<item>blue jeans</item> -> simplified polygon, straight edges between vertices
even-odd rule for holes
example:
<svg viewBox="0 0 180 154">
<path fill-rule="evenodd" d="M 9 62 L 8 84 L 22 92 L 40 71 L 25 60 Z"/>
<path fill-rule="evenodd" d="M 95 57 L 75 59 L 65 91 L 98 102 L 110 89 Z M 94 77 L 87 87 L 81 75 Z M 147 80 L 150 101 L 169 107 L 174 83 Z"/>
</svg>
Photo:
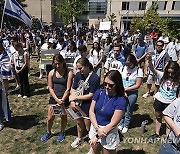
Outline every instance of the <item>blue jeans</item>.
<svg viewBox="0 0 180 154">
<path fill-rule="evenodd" d="M 127 92 L 128 97 L 126 99 L 127 108 L 123 118 L 122 118 L 120 122 L 120 126 L 128 128 L 131 121 L 132 115 L 136 101 L 137 101 L 138 93 L 138 91 L 130 91 L 132 92 Z"/>
<path fill-rule="evenodd" d="M 159 154 L 180 154 L 180 150 L 179 152 L 172 144 L 168 143 L 163 143 L 160 148 L 159 150 Z"/>
<path fill-rule="evenodd" d="M 96 74 L 100 77 L 101 77 L 101 65 L 97 66 L 97 68 L 95 70 Z"/>
</svg>

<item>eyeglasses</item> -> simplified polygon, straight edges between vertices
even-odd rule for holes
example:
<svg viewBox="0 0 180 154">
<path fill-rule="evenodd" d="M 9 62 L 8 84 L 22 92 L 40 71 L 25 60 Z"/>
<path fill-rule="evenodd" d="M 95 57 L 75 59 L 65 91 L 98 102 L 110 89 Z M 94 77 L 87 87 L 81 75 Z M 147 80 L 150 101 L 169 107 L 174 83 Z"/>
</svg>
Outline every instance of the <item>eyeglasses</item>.
<svg viewBox="0 0 180 154">
<path fill-rule="evenodd" d="M 103 83 L 105 88 L 106 86 L 107 88 L 107 84 L 109 88 L 113 88 L 115 85 L 116 84 L 112 84 L 105 82 Z"/>
</svg>

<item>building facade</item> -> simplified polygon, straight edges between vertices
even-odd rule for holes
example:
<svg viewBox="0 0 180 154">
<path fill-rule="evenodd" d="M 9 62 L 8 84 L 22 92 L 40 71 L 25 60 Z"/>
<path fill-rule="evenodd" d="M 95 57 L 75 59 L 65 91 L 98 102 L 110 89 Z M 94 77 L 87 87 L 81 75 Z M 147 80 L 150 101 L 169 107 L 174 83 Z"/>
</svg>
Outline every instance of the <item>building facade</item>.
<svg viewBox="0 0 180 154">
<path fill-rule="evenodd" d="M 90 26 L 93 24 L 94 26 L 98 28 L 99 22 L 102 21 L 107 21 L 107 16 L 108 16 L 113 13 L 116 15 L 116 19 L 117 21 L 114 26 L 123 29 L 127 29 L 130 23 L 131 19 L 135 16 L 143 16 L 147 10 L 156 0 L 139 0 L 141 1 L 135 0 L 88 0 L 87 10 L 84 13 L 79 19 L 81 23 L 85 23 Z M 25 8 L 26 10 L 30 15 L 40 19 L 44 23 L 49 25 L 53 23 L 56 24 L 62 24 L 62 20 L 59 17 L 53 10 L 52 5 L 56 5 L 54 4 L 62 0 L 26 0 L 27 7 Z M 162 17 L 167 17 L 171 18 L 176 21 L 180 21 L 180 0 L 160 0 L 158 1 L 159 7 L 158 12 L 161 18 Z"/>
<path fill-rule="evenodd" d="M 29 14 L 33 17 L 37 18 L 42 21 L 42 23 L 49 25 L 54 24 L 62 24 L 62 20 L 59 17 L 54 11 L 52 7 L 56 2 L 60 2 L 62 0 L 26 0 L 25 3 L 28 6 L 24 8 L 27 12 Z"/>
<path fill-rule="evenodd" d="M 117 21 L 115 25 L 113 26 L 123 29 L 128 29 L 131 19 L 135 16 L 143 16 L 152 4 L 156 2 L 156 0 L 139 0 L 141 1 L 133 0 L 109 0 L 108 3 L 107 11 L 107 15 L 114 13 L 116 16 Z M 175 21 L 180 21 L 180 0 L 159 0 L 158 3 L 159 6 L 158 11 L 160 17 L 164 18 L 168 17 L 173 19 Z"/>
</svg>

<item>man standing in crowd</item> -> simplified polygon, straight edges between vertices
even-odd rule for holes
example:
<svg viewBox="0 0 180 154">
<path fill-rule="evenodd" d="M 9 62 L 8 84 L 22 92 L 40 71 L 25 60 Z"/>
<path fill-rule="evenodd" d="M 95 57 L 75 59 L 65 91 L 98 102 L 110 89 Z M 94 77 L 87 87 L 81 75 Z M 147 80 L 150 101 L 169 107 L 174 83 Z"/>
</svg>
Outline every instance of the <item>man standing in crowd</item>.
<svg viewBox="0 0 180 154">
<path fill-rule="evenodd" d="M 114 47 L 113 53 L 109 59 L 108 57 L 104 65 L 105 70 L 105 74 L 106 73 L 111 70 L 118 70 L 120 67 L 125 65 L 125 60 L 124 56 L 122 56 L 121 52 L 121 48 L 122 48 L 120 44 L 115 44 Z"/>
<path fill-rule="evenodd" d="M 162 72 L 163 72 L 166 64 L 169 60 L 169 56 L 167 52 L 164 49 L 163 51 L 164 42 L 161 40 L 157 41 L 156 44 L 155 48 L 156 48 L 154 53 L 152 52 L 153 56 L 152 54 L 152 61 L 154 62 L 152 62 L 156 70 L 158 70 Z M 151 95 L 150 94 L 151 88 L 153 83 L 155 83 L 155 89 L 154 94 L 158 91 L 159 87 L 159 82 L 154 74 L 153 74 L 149 69 L 147 73 L 145 72 L 147 75 L 148 73 L 147 86 L 147 91 L 143 96 L 143 98 L 146 98 Z"/>
</svg>

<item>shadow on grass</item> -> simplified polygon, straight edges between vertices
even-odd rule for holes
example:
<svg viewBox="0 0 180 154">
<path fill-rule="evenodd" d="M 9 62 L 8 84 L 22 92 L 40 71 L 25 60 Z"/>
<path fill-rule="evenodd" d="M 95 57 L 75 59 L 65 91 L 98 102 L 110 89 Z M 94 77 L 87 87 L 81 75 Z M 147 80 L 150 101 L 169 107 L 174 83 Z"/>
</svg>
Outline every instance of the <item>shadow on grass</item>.
<svg viewBox="0 0 180 154">
<path fill-rule="evenodd" d="M 35 126 L 39 124 L 38 121 L 38 116 L 36 115 L 27 115 L 23 116 L 16 116 L 12 117 L 11 121 L 5 123 L 5 127 L 7 127 L 17 129 L 26 130 L 32 128 L 34 126 Z"/>
<path fill-rule="evenodd" d="M 77 126 L 75 124 L 75 126 L 68 128 L 65 132 L 67 136 L 73 135 L 71 136 L 77 136 Z"/>
<path fill-rule="evenodd" d="M 44 95 L 49 93 L 49 90 L 47 89 L 41 89 L 43 90 L 39 90 L 35 92 L 33 92 L 32 91 L 31 96 L 38 95 Z"/>
<path fill-rule="evenodd" d="M 151 119 L 150 115 L 146 114 L 140 115 L 142 114 L 134 114 L 132 117 L 131 121 L 130 130 L 132 128 L 141 127 L 141 123 L 146 120 L 148 120 L 148 124 L 146 125 L 151 125 L 149 124 L 153 123 L 153 119 Z"/>
<path fill-rule="evenodd" d="M 128 149 L 125 149 L 117 151 L 117 154 L 145 154 L 145 151 L 143 150 L 134 150 Z"/>
</svg>

